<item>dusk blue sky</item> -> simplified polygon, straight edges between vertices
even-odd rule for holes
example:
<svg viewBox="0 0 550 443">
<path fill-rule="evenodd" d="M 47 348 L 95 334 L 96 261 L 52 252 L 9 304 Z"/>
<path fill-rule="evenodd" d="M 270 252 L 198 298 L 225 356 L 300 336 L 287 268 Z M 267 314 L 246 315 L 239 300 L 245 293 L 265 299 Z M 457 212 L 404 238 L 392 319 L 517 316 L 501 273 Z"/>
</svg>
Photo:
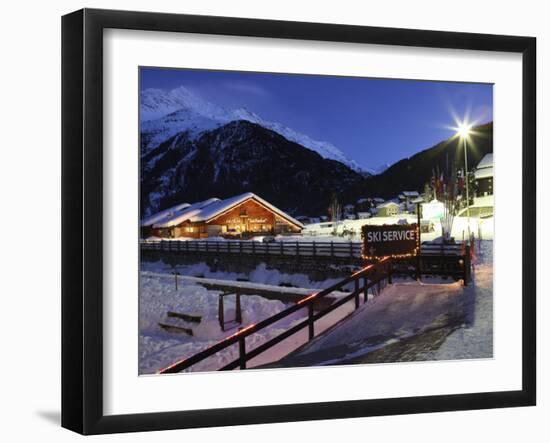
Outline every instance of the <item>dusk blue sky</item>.
<svg viewBox="0 0 550 443">
<path fill-rule="evenodd" d="M 488 84 L 461 83 L 345 77 L 277 74 L 171 69 L 141 68 L 140 89 L 155 88 L 169 90 L 183 85 L 208 101 L 230 108 L 244 107 L 257 114 L 265 120 L 280 122 L 317 140 L 330 142 L 363 167 L 376 168 L 385 163 L 392 163 L 427 148 L 453 135 L 454 115 L 460 119 L 469 114 L 469 120 L 482 124 L 493 120 L 493 86 Z"/>
</svg>

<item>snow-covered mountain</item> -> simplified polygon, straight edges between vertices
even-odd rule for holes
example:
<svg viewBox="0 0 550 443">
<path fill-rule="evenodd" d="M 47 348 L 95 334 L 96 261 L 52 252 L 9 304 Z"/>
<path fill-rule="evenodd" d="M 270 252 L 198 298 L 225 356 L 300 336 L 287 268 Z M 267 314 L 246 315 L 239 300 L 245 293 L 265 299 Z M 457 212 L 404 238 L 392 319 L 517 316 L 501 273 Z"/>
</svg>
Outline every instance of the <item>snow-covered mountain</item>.
<svg viewBox="0 0 550 443">
<path fill-rule="evenodd" d="M 338 194 L 346 201 L 355 201 L 364 194 L 369 179 L 341 162 L 324 158 L 316 152 L 290 140 L 276 132 L 256 123 L 240 119 L 214 129 L 205 131 L 193 139 L 189 138 L 189 132 L 180 132 L 142 156 L 141 161 L 141 208 L 144 217 L 179 203 L 201 201 L 213 196 L 223 198 L 248 192 L 254 192 L 291 214 L 302 215 L 316 215 L 325 213 L 332 195 Z"/>
<path fill-rule="evenodd" d="M 391 165 L 390 163 L 385 163 L 375 168 L 368 168 L 367 171 L 372 175 L 376 175 L 381 174 L 388 169 Z"/>
<path fill-rule="evenodd" d="M 163 142 L 181 132 L 187 132 L 190 139 L 194 139 L 204 132 L 218 128 L 232 121 L 244 120 L 260 125 L 277 133 L 289 140 L 316 152 L 324 158 L 338 161 L 361 173 L 368 175 L 369 171 L 362 169 L 354 160 L 347 158 L 343 152 L 329 142 L 317 141 L 280 123 L 266 121 L 256 114 L 244 108 L 228 109 L 205 100 L 184 86 L 168 91 L 157 89 L 147 89 L 141 92 L 140 99 L 141 143 L 142 155 L 146 154 Z"/>
</svg>

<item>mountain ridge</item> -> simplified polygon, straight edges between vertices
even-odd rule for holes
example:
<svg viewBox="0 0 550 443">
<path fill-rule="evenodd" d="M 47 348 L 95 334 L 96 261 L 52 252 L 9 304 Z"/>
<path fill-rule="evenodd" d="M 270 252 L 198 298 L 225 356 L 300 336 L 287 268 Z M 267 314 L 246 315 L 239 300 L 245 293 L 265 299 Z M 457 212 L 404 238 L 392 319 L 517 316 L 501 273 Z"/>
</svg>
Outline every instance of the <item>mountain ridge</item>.
<svg viewBox="0 0 550 443">
<path fill-rule="evenodd" d="M 228 109 L 205 100 L 185 87 L 181 86 L 168 91 L 150 88 L 140 92 L 140 118 L 142 139 L 141 148 L 143 154 L 180 132 L 187 130 L 191 136 L 199 136 L 202 132 L 214 129 L 232 121 L 245 120 L 255 123 L 280 134 L 286 138 L 318 153 L 325 158 L 340 161 L 356 171 L 370 175 L 369 169 L 360 167 L 357 162 L 347 157 L 340 149 L 328 142 L 314 140 L 309 136 L 277 122 L 266 121 L 256 114 L 243 107 L 234 109 Z"/>
<path fill-rule="evenodd" d="M 206 132 L 195 138 L 189 136 L 189 132 L 185 131 L 177 134 L 143 156 L 141 164 L 141 197 L 142 217 L 184 201 L 196 201 L 214 196 L 223 198 L 249 191 L 254 192 L 289 213 L 311 215 L 326 212 L 331 195 L 335 193 L 346 195 L 359 192 L 365 181 L 365 177 L 338 161 L 324 158 L 318 153 L 289 140 L 276 132 L 245 120 L 238 120 Z"/>
</svg>

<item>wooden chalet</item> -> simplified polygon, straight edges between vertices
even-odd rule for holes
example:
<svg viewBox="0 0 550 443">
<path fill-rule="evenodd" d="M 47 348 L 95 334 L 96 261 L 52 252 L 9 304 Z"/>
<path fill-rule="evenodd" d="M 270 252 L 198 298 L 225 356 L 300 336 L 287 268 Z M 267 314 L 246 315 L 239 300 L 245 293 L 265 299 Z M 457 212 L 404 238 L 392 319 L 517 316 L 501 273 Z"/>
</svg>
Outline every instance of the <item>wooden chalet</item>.
<svg viewBox="0 0 550 443">
<path fill-rule="evenodd" d="M 146 218 L 141 221 L 141 235 L 145 238 L 152 236 L 164 238 L 177 238 L 181 237 L 198 238 L 203 238 L 220 236 L 225 237 L 249 237 L 254 235 L 292 233 L 300 233 L 303 227 L 302 223 L 251 192 L 221 200 L 214 198 L 192 204 L 184 203 L 165 210 Z"/>
</svg>

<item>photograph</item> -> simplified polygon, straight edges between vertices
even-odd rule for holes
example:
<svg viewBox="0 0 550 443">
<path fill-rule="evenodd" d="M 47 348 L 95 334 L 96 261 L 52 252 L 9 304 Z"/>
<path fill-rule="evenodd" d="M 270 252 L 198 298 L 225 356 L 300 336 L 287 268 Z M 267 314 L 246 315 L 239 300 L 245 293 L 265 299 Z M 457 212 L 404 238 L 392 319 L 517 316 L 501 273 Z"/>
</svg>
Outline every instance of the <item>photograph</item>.
<svg viewBox="0 0 550 443">
<path fill-rule="evenodd" d="M 240 370 L 291 369 L 345 365 L 394 364 L 493 358 L 493 251 L 494 233 L 493 84 L 393 78 L 380 78 L 139 66 L 139 162 L 139 277 L 139 375 Z M 511 200 L 502 217 L 512 217 L 516 207 Z"/>
</svg>

